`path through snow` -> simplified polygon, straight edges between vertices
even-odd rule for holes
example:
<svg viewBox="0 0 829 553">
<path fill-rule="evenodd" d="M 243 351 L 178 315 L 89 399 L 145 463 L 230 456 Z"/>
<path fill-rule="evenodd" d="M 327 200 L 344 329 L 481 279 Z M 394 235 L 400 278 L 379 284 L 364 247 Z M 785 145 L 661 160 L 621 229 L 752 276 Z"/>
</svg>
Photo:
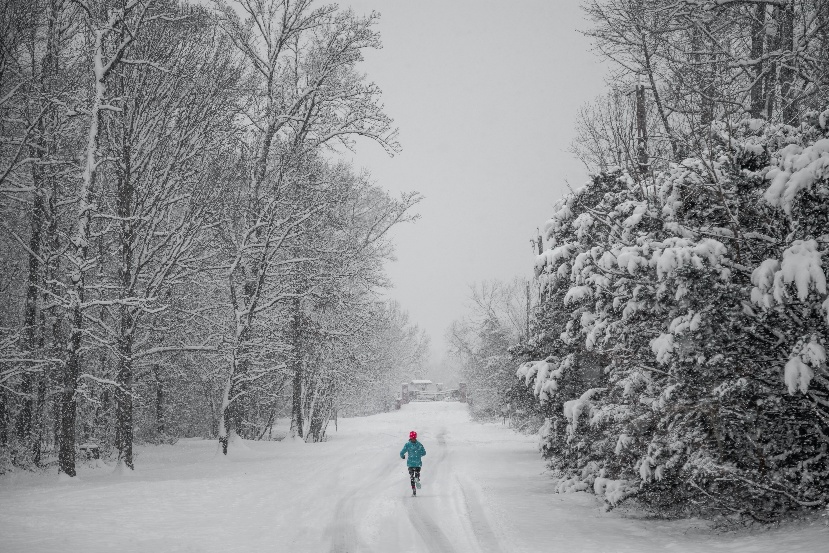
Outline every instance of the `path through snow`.
<svg viewBox="0 0 829 553">
<path fill-rule="evenodd" d="M 224 459 L 213 441 L 183 440 L 174 446 L 141 447 L 135 474 L 113 474 L 110 469 L 83 469 L 77 482 L 58 482 L 56 477 L 13 475 L 0 479 L 0 552 L 54 552 L 58 551 L 121 552 L 423 552 L 436 553 L 565 551 L 569 552 L 710 552 L 821 551 L 829 537 L 829 529 L 820 523 L 763 531 L 756 534 L 712 534 L 695 521 L 668 522 L 631 517 L 619 512 L 602 513 L 594 497 L 584 493 L 557 495 L 535 448 L 535 438 L 518 435 L 498 425 L 483 425 L 471 422 L 463 403 L 410 403 L 400 411 L 363 418 L 341 419 L 338 432 L 331 432 L 329 441 L 321 444 L 245 442 Z M 405 463 L 398 455 L 411 428 L 417 430 L 427 450 L 419 495 L 411 498 Z"/>
</svg>

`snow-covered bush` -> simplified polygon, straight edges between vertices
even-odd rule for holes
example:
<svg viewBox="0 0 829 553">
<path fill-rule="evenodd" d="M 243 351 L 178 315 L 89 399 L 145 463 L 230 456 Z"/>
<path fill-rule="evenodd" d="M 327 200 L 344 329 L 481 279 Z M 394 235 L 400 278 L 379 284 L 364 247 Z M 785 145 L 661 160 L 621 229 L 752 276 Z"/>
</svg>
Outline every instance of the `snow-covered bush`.
<svg viewBox="0 0 829 553">
<path fill-rule="evenodd" d="M 772 520 L 788 510 L 824 506 L 829 498 L 829 381 L 825 349 L 829 339 L 829 297 L 826 286 L 829 244 L 829 134 L 826 117 L 815 116 L 798 128 L 747 121 L 736 127 L 718 126 L 713 147 L 701 159 L 688 159 L 639 183 L 621 170 L 599 175 L 558 202 L 544 230 L 547 249 L 536 259 L 536 274 L 545 287 L 534 325 L 536 332 L 517 374 L 547 408 L 548 420 L 542 429 L 541 449 L 566 490 L 587 487 L 612 506 L 632 497 L 664 516 L 698 512 L 740 513 L 761 520 Z"/>
</svg>

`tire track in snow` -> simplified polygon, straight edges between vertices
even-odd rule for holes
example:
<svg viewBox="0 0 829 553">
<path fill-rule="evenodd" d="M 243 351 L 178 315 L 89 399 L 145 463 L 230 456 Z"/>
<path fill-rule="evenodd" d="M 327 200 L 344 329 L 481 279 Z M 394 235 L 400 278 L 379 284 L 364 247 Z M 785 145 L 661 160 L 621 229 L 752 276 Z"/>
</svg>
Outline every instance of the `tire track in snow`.
<svg viewBox="0 0 829 553">
<path fill-rule="evenodd" d="M 330 553 L 363 553 L 373 551 L 359 534 L 357 528 L 360 521 L 358 513 L 363 514 L 366 509 L 358 509 L 358 506 L 363 506 L 373 499 L 368 494 L 376 495 L 376 482 L 381 482 L 380 476 L 388 472 L 394 464 L 394 458 L 390 457 L 373 470 L 363 471 L 359 480 L 352 480 L 352 485 L 342 489 L 340 493 L 345 494 L 338 500 L 333 512 L 334 518 L 327 531 L 331 535 L 332 543 Z M 353 469 L 349 467 L 341 473 L 339 481 L 347 481 Z"/>
<path fill-rule="evenodd" d="M 452 483 L 460 493 L 455 495 L 460 501 L 456 508 L 456 516 L 465 522 L 472 536 L 470 541 L 477 544 L 477 551 L 489 553 L 502 553 L 501 541 L 493 530 L 486 515 L 477 490 L 474 483 L 462 480 L 455 471 L 451 469 L 451 451 L 446 442 L 446 428 L 444 426 L 437 436 L 437 443 L 442 446 L 442 459 L 448 459 L 440 465 L 445 464 L 453 477 Z"/>
<path fill-rule="evenodd" d="M 332 553 L 354 553 L 366 551 L 370 551 L 365 543 L 361 541 L 356 530 L 355 502 L 347 497 L 343 497 L 338 502 L 334 511 L 335 521 L 328 531 L 332 536 L 332 545 L 330 551 Z"/>
<path fill-rule="evenodd" d="M 429 553 L 452 553 L 456 551 L 450 540 L 433 518 L 424 511 L 425 506 L 412 500 L 407 511 L 409 519 L 417 532 L 426 545 Z"/>
<path fill-rule="evenodd" d="M 449 465 L 449 451 L 446 442 L 446 428 L 442 427 L 436 437 L 436 440 L 439 447 L 437 449 L 438 454 L 437 458 L 430 459 L 430 466 L 434 465 L 434 468 L 430 470 L 431 474 L 431 479 L 436 481 L 438 476 L 443 472 L 443 468 Z"/>
<path fill-rule="evenodd" d="M 460 478 L 456 476 L 456 480 L 461 491 L 467 513 L 467 518 L 469 522 L 474 536 L 479 546 L 479 551 L 487 553 L 501 553 L 504 551 L 501 541 L 493 530 L 491 526 L 477 491 L 473 491 L 473 484 L 464 485 Z"/>
<path fill-rule="evenodd" d="M 503 542 L 493 529 L 480 498 L 480 488 L 477 483 L 459 475 L 453 471 L 454 483 L 460 492 L 459 497 L 462 501 L 461 510 L 458 515 L 466 521 L 473 540 L 478 546 L 476 550 L 487 553 L 504 553 Z M 438 437 L 438 444 L 445 443 L 445 435 L 446 429 L 444 428 Z"/>
</svg>

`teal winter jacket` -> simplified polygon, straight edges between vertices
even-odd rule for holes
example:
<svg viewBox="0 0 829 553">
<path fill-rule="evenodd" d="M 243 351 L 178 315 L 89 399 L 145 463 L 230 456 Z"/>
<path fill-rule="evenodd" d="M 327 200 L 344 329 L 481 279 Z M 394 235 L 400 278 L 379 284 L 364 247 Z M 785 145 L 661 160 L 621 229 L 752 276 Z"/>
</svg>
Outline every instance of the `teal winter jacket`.
<svg viewBox="0 0 829 553">
<path fill-rule="evenodd" d="M 408 453 L 407 466 L 410 467 L 422 467 L 422 463 L 421 458 L 426 455 L 426 451 L 423 445 L 418 441 L 413 442 L 407 441 L 400 453 L 400 458 L 406 458 L 406 453 Z"/>
</svg>

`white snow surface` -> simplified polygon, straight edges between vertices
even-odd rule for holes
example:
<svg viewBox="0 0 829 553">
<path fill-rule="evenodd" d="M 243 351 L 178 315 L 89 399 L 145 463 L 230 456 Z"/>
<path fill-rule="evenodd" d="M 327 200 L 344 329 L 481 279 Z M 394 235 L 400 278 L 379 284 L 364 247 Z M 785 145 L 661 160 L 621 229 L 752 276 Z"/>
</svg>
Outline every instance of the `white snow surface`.
<svg viewBox="0 0 829 553">
<path fill-rule="evenodd" d="M 0 551 L 7 553 L 73 551 L 98 552 L 478 552 L 732 552 L 823 551 L 829 537 L 829 528 L 820 521 L 733 533 L 716 532 L 699 520 L 667 521 L 647 518 L 624 507 L 605 513 L 594 495 L 586 493 L 554 493 L 557 482 L 544 472 L 544 463 L 536 449 L 537 437 L 517 434 L 499 424 L 479 424 L 470 420 L 465 403 L 412 403 L 393 413 L 341 420 L 326 443 L 278 442 L 242 442 L 224 459 L 214 441 L 189 439 L 170 445 L 138 447 L 137 471 L 116 473 L 111 467 L 81 466 L 79 478 L 59 481 L 57 475 L 15 474 L 0 477 Z M 398 455 L 411 429 L 417 430 L 427 450 L 418 497 L 411 497 L 405 463 Z M 621 482 L 601 480 L 602 494 L 624 493 Z"/>
</svg>

